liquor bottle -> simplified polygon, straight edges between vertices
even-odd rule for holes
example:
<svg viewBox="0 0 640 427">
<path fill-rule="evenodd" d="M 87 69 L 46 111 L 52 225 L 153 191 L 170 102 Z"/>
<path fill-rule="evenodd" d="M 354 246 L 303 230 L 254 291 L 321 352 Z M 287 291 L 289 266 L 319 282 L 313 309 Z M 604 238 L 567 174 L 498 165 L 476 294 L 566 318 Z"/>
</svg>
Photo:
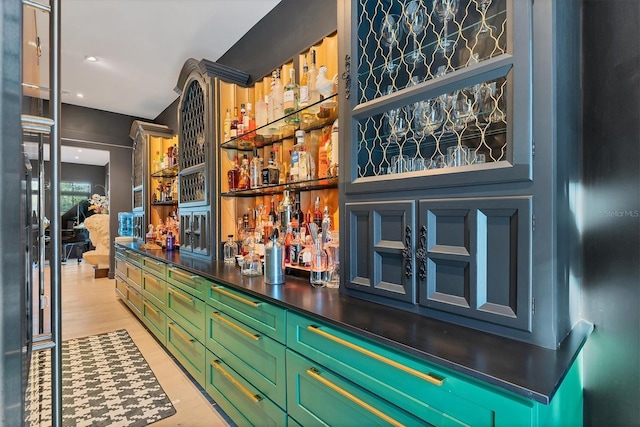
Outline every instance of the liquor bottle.
<svg viewBox="0 0 640 427">
<path fill-rule="evenodd" d="M 255 110 L 255 115 L 256 127 L 260 128 L 261 127 L 267 124 L 267 105 L 265 99 L 263 99 L 262 90 L 259 93 L 259 98 L 256 103 Z M 262 130 L 257 132 L 261 135 Z"/>
<path fill-rule="evenodd" d="M 299 192 L 295 194 L 295 202 L 292 220 L 293 231 L 299 232 L 301 228 L 304 221 L 304 214 L 301 209 L 300 194 Z"/>
<path fill-rule="evenodd" d="M 272 152 L 267 164 L 267 165 L 262 168 L 261 175 L 261 181 L 263 186 L 267 186 L 270 185 L 269 180 L 269 166 L 273 164 L 273 152 Z"/>
<path fill-rule="evenodd" d="M 244 125 L 245 123 L 246 110 L 245 105 L 244 103 L 241 103 L 240 109 L 240 113 L 238 118 L 237 129 L 237 135 L 239 136 L 243 135 L 246 131 L 247 130 Z"/>
<path fill-rule="evenodd" d="M 261 176 L 262 168 L 260 164 L 260 159 L 257 148 L 256 150 L 255 148 L 253 157 L 251 161 L 250 168 L 250 188 L 254 189 L 255 188 L 259 188 L 261 185 Z"/>
<path fill-rule="evenodd" d="M 224 247 L 224 264 L 235 264 L 236 260 L 236 257 L 238 253 L 238 248 L 237 244 L 233 239 L 233 234 L 229 234 L 227 242 L 225 242 Z"/>
<path fill-rule="evenodd" d="M 267 183 L 264 185 L 277 185 L 279 182 L 279 170 L 276 163 L 274 152 L 272 152 L 266 168 L 266 177 Z M 263 184 L 265 177 L 263 173 Z"/>
<path fill-rule="evenodd" d="M 315 201 L 314 208 L 314 221 L 318 227 L 318 229 L 320 229 L 322 225 L 323 214 L 320 207 L 320 198 L 321 197 L 317 196 Z"/>
<path fill-rule="evenodd" d="M 229 191 L 235 191 L 238 189 L 240 178 L 240 169 L 237 156 L 235 156 L 234 161 L 232 167 L 227 174 Z"/>
<path fill-rule="evenodd" d="M 278 184 L 282 184 L 286 183 L 287 179 L 286 173 L 285 166 L 282 160 L 281 151 L 278 146 L 273 146 L 274 158 L 274 164 L 278 171 Z"/>
<path fill-rule="evenodd" d="M 311 63 L 308 72 L 309 99 L 308 103 L 311 105 L 320 101 L 320 95 L 317 89 L 316 84 L 317 80 L 318 72 L 316 65 L 316 52 L 312 48 L 311 53 Z M 319 106 L 317 105 L 310 109 L 309 113 L 316 114 L 319 110 Z"/>
<path fill-rule="evenodd" d="M 252 107 L 252 103 L 246 103 L 246 113 L 243 119 L 243 130 L 249 137 L 253 137 L 252 133 L 256 128 L 256 121 L 253 115 Z"/>
<path fill-rule="evenodd" d="M 290 223 L 289 223 L 286 228 L 286 232 L 284 241 L 285 253 L 285 264 L 290 264 L 291 256 L 291 243 L 293 239 L 292 232 L 292 227 Z"/>
<path fill-rule="evenodd" d="M 309 101 L 308 71 L 309 69 L 307 62 L 307 56 L 305 53 L 304 57 L 304 61 L 302 74 L 300 80 L 300 96 L 299 105 L 301 109 L 307 106 Z"/>
<path fill-rule="evenodd" d="M 272 196 L 271 199 L 270 206 L 270 210 L 268 214 L 268 221 L 272 222 L 272 225 L 276 223 L 278 218 L 277 215 L 275 207 L 275 196 Z"/>
<path fill-rule="evenodd" d="M 234 106 L 234 113 L 231 124 L 230 123 L 229 139 L 237 138 L 238 134 L 238 108 Z"/>
<path fill-rule="evenodd" d="M 299 259 L 299 255 L 303 247 L 302 242 L 300 239 L 300 233 L 296 231 L 293 231 L 293 238 L 290 244 L 289 253 L 290 251 L 289 258 L 289 263 L 294 266 L 298 265 Z"/>
<path fill-rule="evenodd" d="M 223 126 L 224 138 L 223 136 L 224 141 L 228 141 L 230 138 L 230 131 L 232 120 L 231 116 L 230 109 L 226 108 L 226 114 L 223 122 Z"/>
<path fill-rule="evenodd" d="M 272 90 L 270 98 L 270 102 L 273 104 L 272 109 L 273 120 L 278 120 L 283 117 L 284 113 L 283 101 L 283 88 L 280 77 L 280 71 L 278 68 L 275 72 L 275 83 Z"/>
<path fill-rule="evenodd" d="M 293 205 L 291 199 L 289 190 L 284 190 L 284 196 L 282 202 L 282 207 L 281 226 L 284 227 L 288 226 L 291 222 L 293 210 Z"/>
<path fill-rule="evenodd" d="M 318 150 L 318 178 L 323 178 L 329 176 L 329 170 L 330 164 L 329 155 L 328 151 L 330 150 L 331 138 L 330 127 L 326 126 L 322 129 L 322 139 L 319 145 Z"/>
<path fill-rule="evenodd" d="M 292 114 L 297 111 L 299 103 L 299 86 L 295 80 L 295 69 L 291 68 L 289 71 L 289 82 L 285 85 L 283 95 L 283 101 L 284 115 L 288 115 L 284 122 L 291 123 L 295 123 L 300 122 L 296 114 Z"/>
<path fill-rule="evenodd" d="M 338 119 L 336 119 L 333 124 L 331 130 L 330 147 L 331 147 L 329 155 L 329 169 L 330 175 L 335 177 L 339 175 L 339 126 Z"/>
<path fill-rule="evenodd" d="M 310 225 L 312 222 L 312 217 L 310 209 L 309 208 L 305 216 L 304 227 L 306 234 L 310 236 L 311 232 L 310 231 Z"/>
<path fill-rule="evenodd" d="M 240 169 L 240 177 L 238 185 L 238 190 L 246 190 L 250 188 L 249 160 L 248 160 L 247 154 L 243 155 L 242 163 Z"/>
<path fill-rule="evenodd" d="M 302 130 L 295 131 L 296 143 L 291 151 L 290 160 L 289 180 L 292 182 L 296 182 L 300 180 L 299 170 L 301 158 L 300 154 L 303 149 L 304 145 L 304 140 L 305 132 Z"/>
</svg>

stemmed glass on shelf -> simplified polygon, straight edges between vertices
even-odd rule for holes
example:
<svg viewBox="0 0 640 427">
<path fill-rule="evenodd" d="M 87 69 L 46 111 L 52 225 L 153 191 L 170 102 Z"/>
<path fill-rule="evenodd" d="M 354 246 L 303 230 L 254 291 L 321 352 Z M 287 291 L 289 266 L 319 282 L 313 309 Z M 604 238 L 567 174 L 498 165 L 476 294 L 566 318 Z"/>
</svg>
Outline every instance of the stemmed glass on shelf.
<svg viewBox="0 0 640 427">
<path fill-rule="evenodd" d="M 487 10 L 491 4 L 493 0 L 475 0 L 476 5 L 476 9 L 480 13 L 481 17 L 481 21 L 480 25 L 475 34 L 476 38 L 476 42 L 479 43 L 486 38 L 491 37 L 495 33 L 496 29 L 495 27 L 487 24 L 486 20 L 486 16 Z"/>
<path fill-rule="evenodd" d="M 459 4 L 459 0 L 433 0 L 433 8 L 439 19 L 443 24 L 443 32 L 438 44 L 438 49 L 443 55 L 451 53 L 456 44 L 456 40 L 449 37 L 448 30 L 448 24 L 455 16 L 458 10 Z"/>
<path fill-rule="evenodd" d="M 401 38 L 403 29 L 400 16 L 395 14 L 388 14 L 383 19 L 381 27 L 381 40 L 388 48 L 389 53 L 383 71 L 384 73 L 391 74 L 395 72 L 399 66 L 395 59 L 393 57 L 393 48 L 397 46 L 400 38 Z"/>
<path fill-rule="evenodd" d="M 412 48 L 411 52 L 407 57 L 407 62 L 413 64 L 418 63 L 421 58 L 421 48 L 418 47 L 417 38 L 424 31 L 426 24 L 426 13 L 423 7 L 421 7 L 421 1 L 416 0 L 412 0 L 406 7 L 405 9 L 403 22 L 406 29 L 412 36 Z"/>
</svg>

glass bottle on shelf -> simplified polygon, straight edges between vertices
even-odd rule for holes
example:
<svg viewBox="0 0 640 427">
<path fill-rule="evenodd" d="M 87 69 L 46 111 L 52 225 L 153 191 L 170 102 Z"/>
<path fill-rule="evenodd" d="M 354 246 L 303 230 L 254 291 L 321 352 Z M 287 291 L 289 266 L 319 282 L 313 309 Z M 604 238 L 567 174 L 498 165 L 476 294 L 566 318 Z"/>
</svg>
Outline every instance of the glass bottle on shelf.
<svg viewBox="0 0 640 427">
<path fill-rule="evenodd" d="M 285 170 L 285 166 L 282 160 L 281 151 L 278 146 L 273 146 L 274 158 L 274 164 L 278 170 L 278 184 L 282 184 L 286 183 L 287 179 L 286 171 Z"/>
<path fill-rule="evenodd" d="M 256 136 L 252 133 L 256 128 L 256 121 L 254 117 L 253 112 L 252 103 L 246 103 L 246 114 L 244 118 L 243 124 L 243 128 L 249 137 L 253 137 Z"/>
<path fill-rule="evenodd" d="M 309 100 L 308 72 L 309 68 L 307 62 L 307 56 L 305 53 L 304 58 L 303 69 L 302 74 L 300 80 L 300 85 L 299 92 L 300 90 L 299 103 L 299 107 L 302 108 L 307 107 Z"/>
<path fill-rule="evenodd" d="M 255 252 L 255 243 L 256 242 L 252 241 L 249 246 L 249 250 L 247 254 L 244 259 L 243 269 L 242 267 L 241 273 L 246 276 L 259 276 L 263 274 L 262 267 L 262 262 L 259 255 Z"/>
<path fill-rule="evenodd" d="M 227 173 L 229 191 L 236 191 L 239 186 L 240 176 L 241 174 L 237 156 L 235 156 L 233 164 L 231 169 Z"/>
<path fill-rule="evenodd" d="M 261 160 L 258 153 L 257 149 L 254 150 L 254 155 L 251 161 L 250 168 L 250 188 L 254 189 L 256 188 L 260 188 L 262 184 L 262 173 Z"/>
<path fill-rule="evenodd" d="M 303 247 L 302 242 L 300 238 L 301 233 L 294 231 L 293 234 L 293 238 L 290 245 L 290 252 L 289 261 L 291 265 L 296 266 L 298 265 L 300 253 Z"/>
<path fill-rule="evenodd" d="M 226 114 L 223 123 L 223 134 L 224 132 L 223 139 L 224 141 L 228 141 L 230 138 L 230 132 L 232 120 L 230 110 L 228 107 L 226 110 Z"/>
<path fill-rule="evenodd" d="M 229 138 L 230 139 L 236 138 L 238 135 L 238 108 L 234 106 L 234 114 L 230 125 Z"/>
<path fill-rule="evenodd" d="M 262 91 L 259 91 L 259 98 L 256 103 L 255 110 L 255 116 L 256 126 L 258 128 L 267 124 L 267 105 L 265 100 L 263 97 Z M 257 132 L 260 134 L 265 130 L 261 130 Z"/>
<path fill-rule="evenodd" d="M 278 120 L 282 118 L 284 114 L 283 97 L 283 88 L 280 77 L 280 69 L 275 69 L 275 82 L 271 92 L 270 101 L 272 105 L 272 114 L 273 120 Z"/>
<path fill-rule="evenodd" d="M 240 113 L 238 117 L 237 132 L 238 136 L 239 136 L 243 135 L 246 131 L 245 124 L 246 108 L 244 103 L 241 103 L 240 109 Z"/>
<path fill-rule="evenodd" d="M 235 264 L 236 260 L 236 256 L 238 255 L 238 248 L 237 244 L 233 239 L 233 234 L 229 234 L 227 242 L 225 242 L 223 250 L 224 252 L 224 264 Z"/>
<path fill-rule="evenodd" d="M 300 91 L 299 86 L 296 82 L 295 77 L 295 69 L 291 68 L 289 71 L 289 82 L 285 85 L 283 95 L 283 109 L 284 115 L 288 115 L 285 119 L 285 123 L 294 124 L 300 122 L 296 114 L 292 114 L 297 111 L 299 104 Z"/>
<path fill-rule="evenodd" d="M 300 193 L 299 192 L 295 194 L 295 201 L 293 214 L 292 219 L 293 232 L 299 232 L 301 228 L 304 221 L 304 214 L 301 209 Z"/>
<path fill-rule="evenodd" d="M 293 205 L 291 199 L 289 190 L 284 190 L 284 196 L 282 202 L 282 215 L 280 219 L 282 228 L 288 226 L 291 222 L 293 211 Z"/>
<path fill-rule="evenodd" d="M 298 267 L 310 268 L 312 264 L 313 254 L 313 244 L 311 236 L 302 232 L 301 237 L 302 248 L 298 256 Z"/>
<path fill-rule="evenodd" d="M 317 82 L 318 72 L 316 64 L 316 51 L 312 48 L 310 52 L 311 59 L 311 63 L 308 72 L 309 98 L 308 102 L 310 106 L 320 101 L 320 94 L 317 89 Z M 315 121 L 315 116 L 319 111 L 319 105 L 312 106 L 308 109 L 309 115 L 309 120 Z"/>
<path fill-rule="evenodd" d="M 320 206 L 320 198 L 318 195 L 315 200 L 314 207 L 313 221 L 317 226 L 319 229 L 322 225 L 323 214 Z"/>
<path fill-rule="evenodd" d="M 317 236 L 313 246 L 312 258 L 310 274 L 310 283 L 315 287 L 323 287 L 326 285 L 328 268 L 328 259 L 326 251 L 324 249 L 320 236 Z"/>
<path fill-rule="evenodd" d="M 250 188 L 249 161 L 246 154 L 243 156 L 242 163 L 240 169 L 240 177 L 238 185 L 238 190 L 246 190 Z"/>
<path fill-rule="evenodd" d="M 290 264 L 291 256 L 291 244 L 293 239 L 293 235 L 292 226 L 290 222 L 286 227 L 286 231 L 284 241 L 285 264 Z"/>
</svg>

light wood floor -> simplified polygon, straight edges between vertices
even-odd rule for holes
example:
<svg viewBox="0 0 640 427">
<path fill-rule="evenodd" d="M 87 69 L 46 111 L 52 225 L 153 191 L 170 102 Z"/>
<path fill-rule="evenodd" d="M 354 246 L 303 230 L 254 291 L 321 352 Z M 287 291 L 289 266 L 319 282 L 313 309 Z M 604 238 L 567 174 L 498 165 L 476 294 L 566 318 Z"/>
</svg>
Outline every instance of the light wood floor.
<svg viewBox="0 0 640 427">
<path fill-rule="evenodd" d="M 175 415 L 153 424 L 154 427 L 173 426 L 228 426 L 225 421 L 187 376 L 168 355 L 127 307 L 115 294 L 115 280 L 106 278 L 94 279 L 94 268 L 85 262 L 77 263 L 73 259 L 62 266 L 61 276 L 62 292 L 62 340 L 87 336 L 122 329 L 126 329 L 150 366 L 177 411 Z M 46 267 L 46 283 L 48 283 L 48 267 Z"/>
</svg>

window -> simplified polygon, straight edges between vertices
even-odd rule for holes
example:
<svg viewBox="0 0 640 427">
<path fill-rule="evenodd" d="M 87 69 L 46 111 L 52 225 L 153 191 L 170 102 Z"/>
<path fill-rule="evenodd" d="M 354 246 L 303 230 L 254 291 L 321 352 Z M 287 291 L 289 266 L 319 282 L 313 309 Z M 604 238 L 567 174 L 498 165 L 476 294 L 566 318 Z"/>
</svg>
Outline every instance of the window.
<svg viewBox="0 0 640 427">
<path fill-rule="evenodd" d="M 60 184 L 61 191 L 60 210 L 62 215 L 78 203 L 87 200 L 91 194 L 91 183 L 85 182 L 63 181 Z"/>
</svg>

